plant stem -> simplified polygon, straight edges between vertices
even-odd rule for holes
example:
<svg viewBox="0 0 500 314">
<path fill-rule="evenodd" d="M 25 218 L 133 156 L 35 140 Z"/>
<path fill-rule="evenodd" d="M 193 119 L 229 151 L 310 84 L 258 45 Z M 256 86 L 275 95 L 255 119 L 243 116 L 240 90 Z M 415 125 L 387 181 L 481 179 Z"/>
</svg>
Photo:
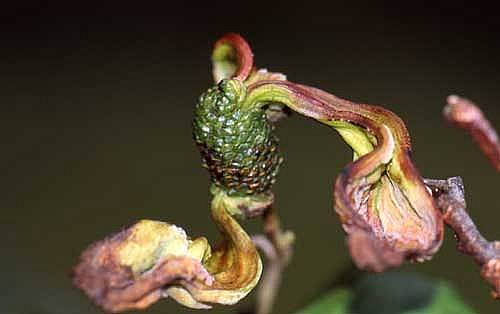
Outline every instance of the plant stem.
<svg viewBox="0 0 500 314">
<path fill-rule="evenodd" d="M 425 179 L 425 184 L 431 189 L 432 193 L 436 200 L 437 204 L 443 212 L 443 218 L 445 222 L 450 228 L 454 230 L 458 243 L 458 249 L 465 254 L 470 255 L 481 268 L 481 275 L 489 284 L 493 286 L 492 296 L 495 298 L 500 298 L 500 241 L 487 241 L 481 234 L 466 210 L 466 206 L 463 183 L 461 177 L 452 177 L 445 180 Z"/>
<path fill-rule="evenodd" d="M 492 296 L 500 300 L 500 241 L 488 241 L 481 234 L 466 210 L 465 192 L 462 179 L 458 177 L 452 177 L 445 180 L 425 179 L 425 183 L 431 190 L 437 204 L 443 213 L 443 218 L 445 222 L 455 233 L 458 243 L 458 249 L 465 254 L 470 255 L 481 268 L 481 276 L 493 287 Z M 449 122 L 467 131 L 496 170 L 500 172 L 500 143 L 497 133 L 477 105 L 469 100 L 452 94 L 447 99 L 447 104 L 443 111 L 444 118 Z"/>
<path fill-rule="evenodd" d="M 500 141 L 496 131 L 477 105 L 467 99 L 454 95 L 450 95 L 447 99 L 447 105 L 444 107 L 443 114 L 446 120 L 452 124 L 466 130 L 496 170 L 500 173 Z"/>
<path fill-rule="evenodd" d="M 290 231 L 284 231 L 281 229 L 279 217 L 274 209 L 270 208 L 263 214 L 264 231 L 264 235 L 256 235 L 252 237 L 254 243 L 264 254 L 267 260 L 267 264 L 263 274 L 262 279 L 257 292 L 257 297 L 256 314 L 267 314 L 271 313 L 282 279 L 282 273 L 289 263 L 293 253 L 293 248 L 294 234 Z"/>
</svg>

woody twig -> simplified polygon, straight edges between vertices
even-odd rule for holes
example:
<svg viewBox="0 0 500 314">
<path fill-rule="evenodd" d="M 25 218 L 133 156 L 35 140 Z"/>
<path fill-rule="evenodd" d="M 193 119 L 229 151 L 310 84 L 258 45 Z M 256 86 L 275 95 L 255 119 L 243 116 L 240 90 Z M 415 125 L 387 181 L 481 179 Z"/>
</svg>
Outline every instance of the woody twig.
<svg viewBox="0 0 500 314">
<path fill-rule="evenodd" d="M 493 287 L 492 296 L 500 300 L 500 241 L 489 241 L 484 238 L 467 212 L 463 182 L 460 177 L 453 177 L 445 180 L 426 179 L 425 184 L 430 188 L 438 206 L 442 209 L 444 222 L 454 231 L 458 242 L 458 249 L 465 254 L 470 255 L 481 268 L 481 276 Z M 446 120 L 459 127 L 463 128 L 469 133 L 497 171 L 500 171 L 500 145 L 496 131 L 485 117 L 477 105 L 466 99 L 453 95 L 448 97 L 446 105 L 443 112 Z"/>
</svg>

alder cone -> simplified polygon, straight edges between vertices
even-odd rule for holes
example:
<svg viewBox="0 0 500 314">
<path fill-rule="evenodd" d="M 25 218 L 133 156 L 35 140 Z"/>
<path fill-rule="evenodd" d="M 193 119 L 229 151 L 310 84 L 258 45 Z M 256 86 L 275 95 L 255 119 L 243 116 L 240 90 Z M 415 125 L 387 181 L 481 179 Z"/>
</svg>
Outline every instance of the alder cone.
<svg viewBox="0 0 500 314">
<path fill-rule="evenodd" d="M 275 183 L 279 168 L 283 160 L 278 148 L 278 138 L 273 134 L 274 126 L 266 117 L 265 110 L 260 107 L 242 107 L 242 101 L 245 90 L 243 83 L 232 80 L 224 80 L 200 96 L 195 111 L 195 117 L 193 123 L 193 135 L 201 154 L 203 167 L 208 169 L 213 183 L 222 188 L 230 195 L 249 195 L 267 191 Z"/>
</svg>

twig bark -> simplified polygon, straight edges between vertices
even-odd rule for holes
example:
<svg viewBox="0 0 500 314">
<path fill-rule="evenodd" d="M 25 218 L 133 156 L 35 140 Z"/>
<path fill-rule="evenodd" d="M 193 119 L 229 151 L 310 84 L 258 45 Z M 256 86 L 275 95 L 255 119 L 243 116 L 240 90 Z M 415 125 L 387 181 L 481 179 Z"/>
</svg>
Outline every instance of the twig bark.
<svg viewBox="0 0 500 314">
<path fill-rule="evenodd" d="M 267 314 L 271 313 L 282 279 L 282 273 L 289 263 L 293 252 L 293 248 L 294 234 L 290 231 L 284 231 L 281 229 L 279 217 L 274 209 L 270 208 L 263 216 L 264 226 L 264 231 L 265 235 L 256 235 L 252 237 L 254 244 L 266 255 L 267 264 L 258 289 L 257 294 L 256 314 Z"/>
<path fill-rule="evenodd" d="M 479 147 L 483 153 L 489 160 L 495 169 L 500 173 L 500 141 L 497 133 L 490 123 L 476 104 L 467 99 L 454 95 L 450 95 L 447 99 L 447 105 L 444 107 L 443 114 L 446 120 L 452 124 L 461 128 L 467 131 Z"/>
<path fill-rule="evenodd" d="M 432 193 L 436 200 L 437 204 L 443 212 L 443 218 L 445 222 L 450 228 L 454 230 L 458 243 L 458 249 L 465 254 L 470 255 L 481 268 L 481 276 L 493 287 L 492 296 L 498 299 L 500 298 L 500 241 L 487 241 L 481 234 L 466 210 L 466 206 L 463 183 L 461 177 L 453 177 L 445 180 L 426 179 L 425 184 L 431 189 Z"/>
<path fill-rule="evenodd" d="M 492 296 L 500 300 L 500 241 L 488 241 L 481 234 L 466 210 L 465 192 L 461 177 L 453 177 L 445 180 L 425 179 L 425 184 L 430 188 L 438 206 L 442 209 L 444 222 L 454 231 L 458 242 L 458 249 L 465 254 L 470 255 L 481 268 L 481 276 L 493 287 Z M 447 121 L 467 131 L 496 170 L 500 172 L 500 143 L 497 133 L 478 107 L 473 102 L 455 95 L 447 97 L 447 104 L 442 112 Z"/>
</svg>

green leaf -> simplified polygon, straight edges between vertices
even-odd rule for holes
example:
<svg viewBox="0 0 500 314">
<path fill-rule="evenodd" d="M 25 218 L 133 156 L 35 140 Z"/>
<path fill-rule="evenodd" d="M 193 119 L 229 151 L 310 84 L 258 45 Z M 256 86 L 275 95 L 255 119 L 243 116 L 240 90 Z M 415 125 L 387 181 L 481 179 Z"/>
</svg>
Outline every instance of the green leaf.
<svg viewBox="0 0 500 314">
<path fill-rule="evenodd" d="M 393 272 L 389 273 L 366 276 L 357 282 L 349 289 L 341 288 L 328 293 L 296 314 L 450 314 L 476 314 L 460 297 L 449 284 L 441 281 L 433 281 L 414 274 Z"/>
<path fill-rule="evenodd" d="M 425 308 L 418 310 L 406 312 L 405 314 L 444 314 L 448 313 L 459 314 L 473 314 L 477 313 L 461 300 L 461 298 L 447 283 L 441 282 L 438 286 L 433 302 Z"/>
<path fill-rule="evenodd" d="M 318 300 L 296 314 L 342 314 L 347 313 L 348 308 L 349 304 L 352 294 L 349 290 L 345 289 L 338 289 L 322 297 Z"/>
</svg>

